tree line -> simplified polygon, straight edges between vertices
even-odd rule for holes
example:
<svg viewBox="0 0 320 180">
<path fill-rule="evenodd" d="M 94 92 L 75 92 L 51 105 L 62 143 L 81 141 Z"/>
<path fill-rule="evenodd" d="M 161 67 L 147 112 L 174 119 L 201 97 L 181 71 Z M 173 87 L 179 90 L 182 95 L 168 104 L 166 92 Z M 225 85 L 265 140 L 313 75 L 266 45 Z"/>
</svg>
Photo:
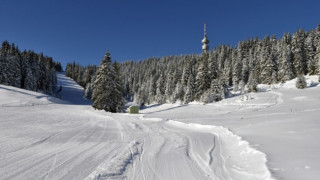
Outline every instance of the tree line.
<svg viewBox="0 0 320 180">
<path fill-rule="evenodd" d="M 286 33 L 280 38 L 274 36 L 266 36 L 262 39 L 257 38 L 240 41 L 236 47 L 224 45 L 217 46 L 214 50 L 198 55 L 194 55 L 169 56 L 158 58 L 150 58 L 143 61 L 127 61 L 119 64 L 120 80 L 122 88 L 122 95 L 128 101 L 133 101 L 139 104 L 160 103 L 173 103 L 177 102 L 186 103 L 197 101 L 207 103 L 219 101 L 229 96 L 229 91 L 253 92 L 257 92 L 257 84 L 272 84 L 287 81 L 297 77 L 301 77 L 306 74 L 315 75 L 319 74 L 320 58 L 320 24 L 316 29 L 305 31 L 301 29 L 292 34 Z M 73 78 L 86 89 L 86 96 L 90 98 L 92 91 L 92 85 L 96 75 L 97 67 L 93 66 L 83 67 L 74 63 L 67 65 L 66 71 L 68 76 Z M 297 85 L 299 88 L 304 86 Z"/>
<path fill-rule="evenodd" d="M 45 56 L 41 53 L 39 54 L 32 51 L 27 51 L 25 50 L 21 52 L 18 47 L 12 43 L 11 45 L 8 41 L 4 41 L 0 49 L 0 84 L 8 85 L 33 91 L 42 92 L 53 95 L 55 92 L 57 82 L 56 77 L 56 71 L 62 71 L 61 63 L 55 61 L 50 57 Z"/>
</svg>

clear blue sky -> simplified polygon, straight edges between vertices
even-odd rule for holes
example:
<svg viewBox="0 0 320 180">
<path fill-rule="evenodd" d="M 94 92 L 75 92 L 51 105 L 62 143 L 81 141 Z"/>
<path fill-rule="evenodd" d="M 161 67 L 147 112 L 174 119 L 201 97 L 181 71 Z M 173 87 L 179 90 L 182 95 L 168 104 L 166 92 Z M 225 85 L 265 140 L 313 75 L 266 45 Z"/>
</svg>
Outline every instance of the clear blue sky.
<svg viewBox="0 0 320 180">
<path fill-rule="evenodd" d="M 68 62 L 76 61 L 83 65 L 94 64 L 99 64 L 107 49 L 111 52 L 112 59 L 120 61 L 145 59 L 151 57 L 197 53 L 201 53 L 201 40 L 203 36 L 203 22 L 207 23 L 208 37 L 210 41 L 210 49 L 221 44 L 235 45 L 240 41 L 256 37 L 264 38 L 265 34 L 282 36 L 284 32 L 294 32 L 299 28 L 307 30 L 315 28 L 320 22 L 319 0 L 222 0 L 89 0 L 0 0 L 0 41 L 6 40 L 19 46 L 21 50 L 30 49 L 52 57 L 64 65 Z"/>
</svg>

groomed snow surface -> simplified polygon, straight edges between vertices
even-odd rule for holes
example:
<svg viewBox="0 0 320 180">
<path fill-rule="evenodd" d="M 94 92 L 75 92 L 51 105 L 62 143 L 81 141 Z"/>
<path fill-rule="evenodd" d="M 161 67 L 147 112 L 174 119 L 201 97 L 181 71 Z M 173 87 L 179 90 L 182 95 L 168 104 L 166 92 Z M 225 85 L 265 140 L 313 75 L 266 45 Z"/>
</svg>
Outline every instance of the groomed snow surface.
<svg viewBox="0 0 320 180">
<path fill-rule="evenodd" d="M 303 90 L 295 89 L 295 79 L 284 84 L 272 85 L 259 85 L 259 93 L 252 93 L 245 95 L 238 95 L 217 103 L 203 105 L 195 103 L 188 105 L 171 104 L 157 105 L 151 105 L 140 111 L 140 115 L 131 115 L 124 113 L 116 114 L 95 110 L 90 106 L 90 101 L 82 98 L 83 89 L 73 81 L 62 74 L 58 74 L 58 84 L 62 85 L 61 95 L 64 100 L 60 100 L 43 94 L 6 86 L 0 84 L 0 179 L 143 179 L 180 179 L 185 180 L 189 179 L 246 180 L 260 180 L 277 179 L 300 180 L 317 179 L 320 175 L 320 142 L 318 138 L 320 134 L 319 127 L 320 103 L 320 86 L 316 84 L 318 76 L 306 76 L 309 87 Z"/>
</svg>

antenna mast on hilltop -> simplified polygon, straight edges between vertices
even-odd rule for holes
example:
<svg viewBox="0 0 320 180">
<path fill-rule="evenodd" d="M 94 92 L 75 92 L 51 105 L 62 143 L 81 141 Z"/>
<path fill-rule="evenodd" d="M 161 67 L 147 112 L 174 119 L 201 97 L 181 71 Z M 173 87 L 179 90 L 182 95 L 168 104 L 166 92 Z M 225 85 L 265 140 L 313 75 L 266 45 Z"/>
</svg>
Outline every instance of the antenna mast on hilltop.
<svg viewBox="0 0 320 180">
<path fill-rule="evenodd" d="M 206 30 L 206 23 L 204 23 L 204 36 L 205 38 L 207 34 L 205 33 L 207 33 Z"/>
<path fill-rule="evenodd" d="M 202 47 L 203 53 L 208 53 L 209 47 L 209 41 L 207 37 L 206 24 L 205 22 L 204 25 L 204 37 L 202 41 L 202 45 L 203 43 Z"/>
</svg>

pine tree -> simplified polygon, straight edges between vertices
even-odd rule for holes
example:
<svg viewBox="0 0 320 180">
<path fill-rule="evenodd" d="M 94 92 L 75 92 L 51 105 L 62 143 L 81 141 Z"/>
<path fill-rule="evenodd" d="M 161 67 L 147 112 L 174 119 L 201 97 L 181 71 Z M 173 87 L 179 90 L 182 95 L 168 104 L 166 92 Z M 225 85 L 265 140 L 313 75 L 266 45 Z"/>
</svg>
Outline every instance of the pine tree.
<svg viewBox="0 0 320 180">
<path fill-rule="evenodd" d="M 229 92 L 228 87 L 226 83 L 222 81 L 220 81 L 220 88 L 221 98 L 224 99 L 228 97 L 229 96 Z"/>
<path fill-rule="evenodd" d="M 55 65 L 55 71 L 60 72 L 64 71 L 63 70 L 62 66 L 60 62 L 56 62 Z"/>
<path fill-rule="evenodd" d="M 0 49 L 0 84 L 5 84 L 7 80 L 6 79 L 6 70 L 8 65 L 6 59 L 7 50 L 9 47 L 9 43 L 7 41 L 3 41 L 5 42 L 2 42 L 2 45 Z"/>
<path fill-rule="evenodd" d="M 137 93 L 135 93 L 134 101 L 135 103 L 141 105 L 139 106 L 143 106 L 147 101 L 147 97 L 148 99 L 147 95 L 149 94 L 146 93 L 146 89 L 145 85 L 141 85 L 139 88 Z"/>
<path fill-rule="evenodd" d="M 314 46 L 315 44 L 315 55 L 314 59 L 317 64 L 317 65 L 316 68 L 317 66 L 316 72 L 319 76 L 319 83 L 320 81 L 320 24 L 319 24 L 315 31 Z"/>
<path fill-rule="evenodd" d="M 182 82 L 184 86 L 187 86 L 188 82 L 188 80 L 190 76 L 191 73 L 194 73 L 195 57 L 192 55 L 191 57 L 187 57 L 185 60 L 182 76 Z"/>
<path fill-rule="evenodd" d="M 297 30 L 299 31 L 293 34 L 292 43 L 293 61 L 295 72 L 296 75 L 302 75 L 306 74 L 307 65 L 305 55 L 304 42 L 305 36 L 305 32 L 302 30 Z"/>
<path fill-rule="evenodd" d="M 241 78 L 244 84 L 246 84 L 248 82 L 249 74 L 249 68 L 248 61 L 245 57 L 245 59 L 243 59 L 242 63 L 242 67 Z"/>
<path fill-rule="evenodd" d="M 305 55 L 306 60 L 307 64 L 307 71 L 310 75 L 314 75 L 317 74 L 318 70 L 318 63 L 315 58 L 316 49 L 314 43 L 315 35 L 315 31 L 311 31 L 307 33 L 307 36 L 304 43 Z"/>
<path fill-rule="evenodd" d="M 216 60 L 217 58 L 217 64 L 218 64 L 217 68 L 219 69 L 219 72 L 222 72 L 224 68 L 225 64 L 225 61 L 228 59 L 229 47 L 225 45 L 218 46 L 218 49 L 216 50 L 218 53 Z"/>
<path fill-rule="evenodd" d="M 208 61 L 209 68 L 208 71 L 209 79 L 210 83 L 208 84 L 211 84 L 211 79 L 215 79 L 219 77 L 220 73 L 219 72 L 218 60 L 215 52 L 209 52 Z"/>
<path fill-rule="evenodd" d="M 272 49 L 272 44 L 270 38 L 267 36 L 266 36 L 263 42 L 263 47 L 260 62 L 261 73 L 260 76 L 261 83 L 266 84 L 271 84 L 276 82 L 277 81 L 276 76 L 276 64 L 274 56 Z"/>
<path fill-rule="evenodd" d="M 21 86 L 21 81 L 22 77 L 21 76 L 21 72 L 20 59 L 21 59 L 19 50 L 15 46 L 14 44 L 10 45 L 6 40 L 2 44 L 0 56 L 0 83 L 2 84 L 14 86 L 20 88 Z"/>
<path fill-rule="evenodd" d="M 303 75 L 300 75 L 297 77 L 296 86 L 298 89 L 303 89 L 307 87 L 306 81 Z"/>
<path fill-rule="evenodd" d="M 96 78 L 93 84 L 93 91 L 92 95 L 93 107 L 96 109 L 108 111 L 113 112 L 118 112 L 121 110 L 123 103 L 120 99 L 120 102 L 118 96 L 120 92 L 119 93 L 117 78 L 118 78 L 114 69 L 114 67 L 112 64 L 110 54 L 108 50 L 100 65 L 97 71 Z"/>
<path fill-rule="evenodd" d="M 232 69 L 231 56 L 228 56 L 225 61 L 224 64 L 224 69 L 222 70 L 222 74 L 221 79 L 226 85 L 231 86 L 232 84 Z M 228 52 L 229 55 L 230 51 L 229 53 L 230 49 Z"/>
<path fill-rule="evenodd" d="M 194 94 L 195 84 L 195 80 L 193 75 L 192 72 L 189 76 L 188 81 L 185 92 L 184 103 L 187 104 L 190 102 L 192 102 L 194 100 L 194 96 L 195 92 Z"/>
<path fill-rule="evenodd" d="M 198 101 L 202 95 L 206 90 L 210 88 L 210 78 L 208 72 L 208 58 L 207 54 L 203 54 L 202 58 L 200 60 L 200 65 L 199 65 L 197 74 L 196 79 L 196 92 L 195 97 Z"/>
<path fill-rule="evenodd" d="M 255 70 L 251 70 L 249 74 L 249 77 L 247 86 L 248 92 L 257 92 L 257 82 L 256 77 L 254 71 Z"/>
<path fill-rule="evenodd" d="M 213 79 L 211 85 L 211 92 L 212 100 L 216 102 L 222 100 L 224 96 L 223 91 L 222 92 L 223 88 L 221 86 L 219 79 Z"/>
<path fill-rule="evenodd" d="M 291 35 L 286 33 L 280 41 L 279 47 L 280 49 L 279 61 L 278 68 L 279 69 L 278 74 L 278 79 L 283 83 L 288 80 L 290 80 L 294 78 L 292 54 L 291 49 L 291 44 L 292 38 L 291 40 Z"/>
<path fill-rule="evenodd" d="M 173 103 L 179 100 L 182 101 L 183 101 L 184 97 L 184 88 L 181 82 L 179 80 L 176 85 L 175 90 L 173 96 Z"/>
<path fill-rule="evenodd" d="M 261 83 L 260 75 L 261 73 L 262 58 L 263 54 L 263 45 L 262 45 L 263 43 L 259 40 L 258 39 L 255 50 L 254 51 L 254 56 L 252 60 L 255 60 L 255 63 L 251 63 L 255 65 L 250 69 L 253 69 L 254 71 L 254 76 L 257 81 L 258 84 Z"/>
<path fill-rule="evenodd" d="M 39 75 L 39 73 L 40 69 L 38 64 L 36 60 L 34 57 L 33 53 L 30 51 L 27 52 L 26 51 L 24 55 L 28 65 L 30 68 L 29 67 L 26 71 L 26 76 L 24 80 L 24 85 L 26 89 L 30 90 L 37 91 L 37 78 Z"/>
<path fill-rule="evenodd" d="M 173 101 L 173 97 L 172 95 L 174 91 L 175 86 L 174 82 L 175 80 L 174 75 L 173 68 L 170 68 L 168 73 L 167 74 L 165 89 L 165 94 L 166 98 L 165 98 L 167 103 L 171 103 Z"/>
<path fill-rule="evenodd" d="M 248 80 L 249 74 L 248 57 L 247 59 L 248 54 L 247 50 L 249 45 L 247 44 L 249 43 L 239 43 L 237 57 L 238 62 L 239 60 L 240 66 L 238 66 L 241 75 L 240 76 L 239 82 L 240 84 L 241 80 L 246 84 Z"/>
<path fill-rule="evenodd" d="M 157 81 L 156 88 L 157 86 L 156 93 L 156 101 L 159 103 L 165 103 L 165 81 L 164 77 L 165 78 L 163 74 L 160 74 L 160 75 Z"/>
<path fill-rule="evenodd" d="M 242 68 L 241 66 L 241 62 L 237 57 L 237 52 L 238 51 L 234 50 L 232 52 L 232 62 L 233 66 L 232 73 L 232 79 L 233 89 L 234 91 L 238 91 L 239 83 L 241 79 L 241 72 Z"/>
<path fill-rule="evenodd" d="M 148 93 L 149 93 L 148 95 L 149 99 L 148 99 L 150 103 L 154 102 L 156 99 L 155 100 L 157 85 L 156 87 L 156 82 L 155 78 L 156 80 L 155 76 L 151 76 L 149 84 L 150 84 L 149 87 Z"/>
<path fill-rule="evenodd" d="M 120 112 L 124 111 L 125 101 L 125 99 L 123 97 L 123 88 L 120 77 L 121 76 L 120 71 L 119 64 L 116 62 L 114 62 L 113 64 L 114 74 L 115 72 L 114 76 L 115 88 L 113 89 L 113 93 L 112 93 L 114 98 L 113 110 L 111 111 L 116 112 Z"/>
</svg>

